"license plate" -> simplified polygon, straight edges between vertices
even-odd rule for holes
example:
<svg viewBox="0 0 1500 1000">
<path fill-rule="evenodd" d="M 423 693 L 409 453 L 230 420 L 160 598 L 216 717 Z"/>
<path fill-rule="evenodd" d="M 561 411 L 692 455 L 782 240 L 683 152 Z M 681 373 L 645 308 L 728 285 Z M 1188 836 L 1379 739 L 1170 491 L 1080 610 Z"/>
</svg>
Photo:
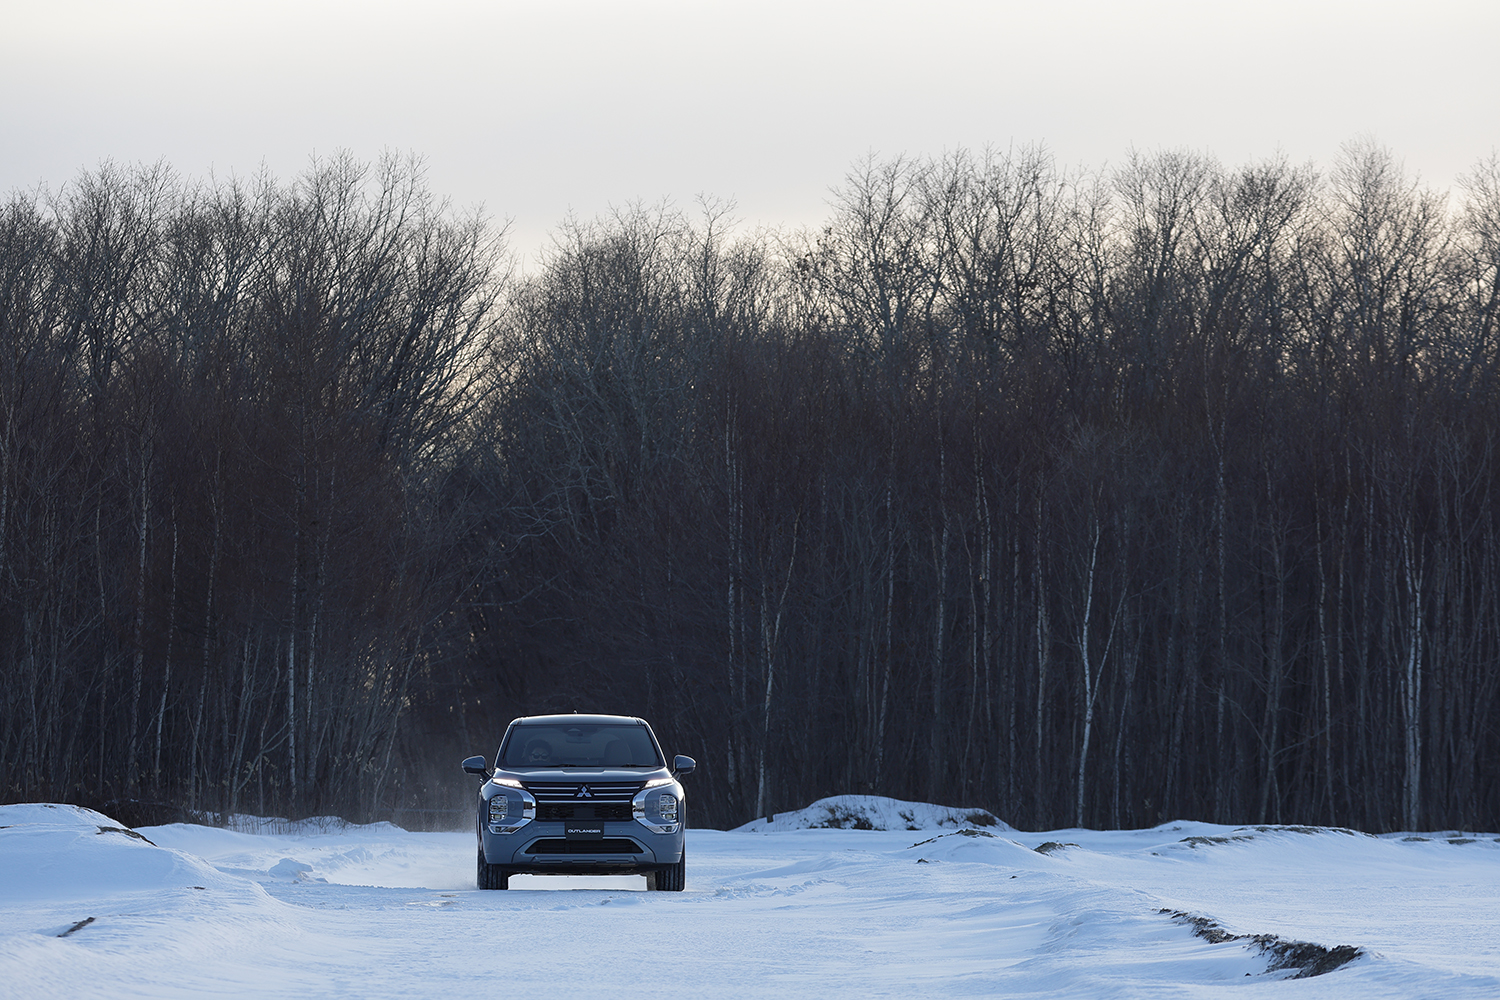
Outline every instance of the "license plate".
<svg viewBox="0 0 1500 1000">
<path fill-rule="evenodd" d="M 580 824 L 570 823 L 565 826 L 565 838 L 569 840 L 599 840 L 603 839 L 604 829 L 602 824 Z"/>
</svg>

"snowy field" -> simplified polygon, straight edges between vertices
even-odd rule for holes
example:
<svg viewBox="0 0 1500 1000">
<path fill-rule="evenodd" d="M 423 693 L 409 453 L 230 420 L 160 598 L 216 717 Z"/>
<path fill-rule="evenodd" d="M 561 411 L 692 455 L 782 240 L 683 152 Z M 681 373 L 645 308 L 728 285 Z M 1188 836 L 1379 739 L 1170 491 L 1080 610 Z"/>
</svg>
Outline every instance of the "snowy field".
<svg viewBox="0 0 1500 1000">
<path fill-rule="evenodd" d="M 509 892 L 475 890 L 473 833 L 409 833 L 395 827 L 241 820 L 236 830 L 177 824 L 123 832 L 110 818 L 72 806 L 0 805 L 0 997 L 598 997 L 664 994 L 724 997 L 787 997 L 1500 998 L 1500 839 L 1493 835 L 1372 836 L 1306 828 L 1236 828 L 1177 822 L 1149 830 L 1018 832 L 961 811 L 847 796 L 731 831 L 690 830 L 686 893 L 646 893 L 643 878 L 513 878 Z M 816 829 L 828 820 L 894 829 Z"/>
</svg>

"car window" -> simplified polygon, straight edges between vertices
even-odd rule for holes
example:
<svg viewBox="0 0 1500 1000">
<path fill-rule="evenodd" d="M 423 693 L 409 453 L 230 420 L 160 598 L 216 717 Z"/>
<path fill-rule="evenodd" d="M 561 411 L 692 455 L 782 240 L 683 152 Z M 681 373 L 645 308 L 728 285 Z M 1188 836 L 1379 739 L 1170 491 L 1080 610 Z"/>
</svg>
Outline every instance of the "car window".
<svg viewBox="0 0 1500 1000">
<path fill-rule="evenodd" d="M 641 725 L 525 725 L 513 727 L 501 752 L 504 767 L 660 767 L 662 763 L 648 731 Z"/>
</svg>

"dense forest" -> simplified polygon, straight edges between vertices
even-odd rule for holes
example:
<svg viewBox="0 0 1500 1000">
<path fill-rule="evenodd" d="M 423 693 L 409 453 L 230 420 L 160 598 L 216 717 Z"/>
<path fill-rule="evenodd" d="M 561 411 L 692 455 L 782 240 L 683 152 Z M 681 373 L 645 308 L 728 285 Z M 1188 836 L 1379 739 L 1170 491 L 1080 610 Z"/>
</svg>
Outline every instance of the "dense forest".
<svg viewBox="0 0 1500 1000">
<path fill-rule="evenodd" d="M 1023 828 L 1143 826 L 1174 818 L 1395 829 L 1500 828 L 1500 160 L 1482 161 L 1450 196 L 1407 177 L 1392 152 L 1360 140 L 1324 173 L 1276 158 L 1235 169 L 1186 150 L 1132 155 L 1109 172 L 1067 172 L 1040 148 L 859 162 L 832 194 L 827 224 L 809 231 L 742 232 L 729 205 L 634 207 L 561 225 L 535 265 L 518 269 L 500 228 L 434 198 L 414 161 L 323 160 L 298 178 L 190 183 L 165 168 L 99 167 L 57 191 L 12 193 L 0 213 L 0 799 L 298 816 L 319 813 L 460 825 L 473 788 L 458 759 L 492 752 L 510 717 L 574 709 L 646 716 L 671 752 L 692 754 L 694 825 L 726 826 L 845 791 L 985 807 Z"/>
</svg>

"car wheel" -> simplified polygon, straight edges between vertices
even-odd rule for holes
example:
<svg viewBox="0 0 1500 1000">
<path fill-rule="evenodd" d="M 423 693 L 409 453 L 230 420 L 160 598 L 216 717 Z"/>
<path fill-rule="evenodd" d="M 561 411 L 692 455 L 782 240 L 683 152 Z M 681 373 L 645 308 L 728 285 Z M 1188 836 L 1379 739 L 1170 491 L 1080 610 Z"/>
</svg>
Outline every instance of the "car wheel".
<svg viewBox="0 0 1500 1000">
<path fill-rule="evenodd" d="M 647 890 L 668 891 L 683 891 L 685 887 L 685 850 L 678 863 L 669 868 L 649 873 L 647 877 Z"/>
<path fill-rule="evenodd" d="M 508 873 L 497 865 L 487 864 L 482 847 L 478 851 L 477 870 L 477 887 L 482 890 L 501 890 L 508 889 Z"/>
</svg>

